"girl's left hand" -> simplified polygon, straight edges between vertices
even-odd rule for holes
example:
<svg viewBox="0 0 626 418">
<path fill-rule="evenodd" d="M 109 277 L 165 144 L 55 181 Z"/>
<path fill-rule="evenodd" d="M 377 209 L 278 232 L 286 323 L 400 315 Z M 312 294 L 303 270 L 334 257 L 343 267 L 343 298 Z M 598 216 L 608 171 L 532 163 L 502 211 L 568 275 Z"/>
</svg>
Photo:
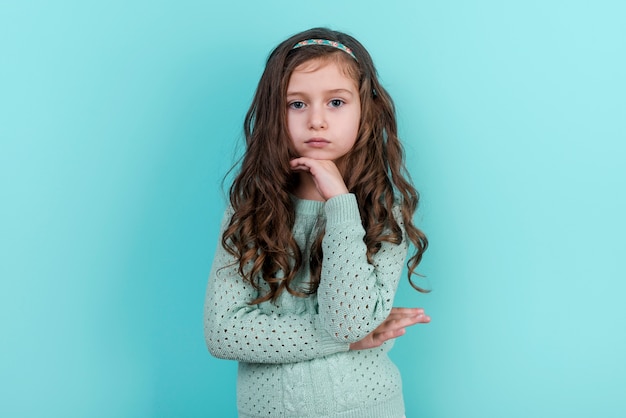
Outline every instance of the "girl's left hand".
<svg viewBox="0 0 626 418">
<path fill-rule="evenodd" d="M 334 162 L 330 160 L 317 160 L 305 157 L 300 157 L 290 161 L 291 168 L 295 171 L 309 172 L 321 196 L 326 200 L 341 194 L 345 194 L 349 192 L 346 186 L 342 176 L 339 170 Z"/>
<path fill-rule="evenodd" d="M 388 340 L 399 337 L 405 334 L 407 327 L 420 323 L 425 324 L 430 322 L 431 318 L 425 314 L 424 309 L 420 308 L 392 308 L 390 315 L 372 332 L 363 339 L 350 345 L 350 350 L 358 350 L 369 349 L 378 347 Z"/>
</svg>

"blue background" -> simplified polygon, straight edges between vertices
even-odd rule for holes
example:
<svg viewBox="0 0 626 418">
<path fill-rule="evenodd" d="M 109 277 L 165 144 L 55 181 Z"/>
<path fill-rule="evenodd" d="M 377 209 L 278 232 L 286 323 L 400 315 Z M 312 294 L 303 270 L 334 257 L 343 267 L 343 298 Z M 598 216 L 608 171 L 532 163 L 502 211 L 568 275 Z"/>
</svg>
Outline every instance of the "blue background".
<svg viewBox="0 0 626 418">
<path fill-rule="evenodd" d="M 624 271 L 626 147 L 626 3 L 619 1 L 355 1 L 351 2 L 233 1 L 5 1 L 0 6 L 0 417 L 235 417 L 235 364 L 211 358 L 204 345 L 201 320 L 204 292 L 224 204 L 220 182 L 240 149 L 241 124 L 269 50 L 290 34 L 320 24 L 350 32 L 363 42 L 373 55 L 383 82 L 394 97 L 410 170 L 424 200 L 416 218 L 433 243 L 421 268 L 434 291 L 425 297 L 409 289 L 404 278 L 396 304 L 427 307 L 433 323 L 410 329 L 391 352 L 403 372 L 408 417 L 626 417 L 626 275 Z"/>
</svg>

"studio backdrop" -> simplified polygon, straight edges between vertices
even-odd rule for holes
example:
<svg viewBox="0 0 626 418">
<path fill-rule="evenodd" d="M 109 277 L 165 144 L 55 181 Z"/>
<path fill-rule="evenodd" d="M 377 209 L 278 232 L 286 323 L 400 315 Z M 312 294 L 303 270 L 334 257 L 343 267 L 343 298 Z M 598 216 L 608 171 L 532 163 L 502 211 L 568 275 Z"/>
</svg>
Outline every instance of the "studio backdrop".
<svg viewBox="0 0 626 418">
<path fill-rule="evenodd" d="M 422 198 L 416 222 L 432 242 L 419 269 L 432 292 L 426 295 L 413 291 L 403 277 L 395 305 L 425 307 L 433 321 L 408 330 L 391 352 L 403 375 L 408 418 L 501 417 L 626 417 L 626 311 L 624 307 L 626 136 L 626 6 L 621 1 L 333 1 L 307 2 L 269 1 L 8 1 L 0 7 L 0 417 L 129 417 L 236 417 L 236 364 L 212 358 L 204 345 L 202 317 L 204 294 L 225 202 L 222 180 L 242 151 L 242 123 L 270 49 L 290 34 L 315 26 L 326 26 L 353 34 L 368 48 L 395 103 L 409 170 Z"/>
</svg>

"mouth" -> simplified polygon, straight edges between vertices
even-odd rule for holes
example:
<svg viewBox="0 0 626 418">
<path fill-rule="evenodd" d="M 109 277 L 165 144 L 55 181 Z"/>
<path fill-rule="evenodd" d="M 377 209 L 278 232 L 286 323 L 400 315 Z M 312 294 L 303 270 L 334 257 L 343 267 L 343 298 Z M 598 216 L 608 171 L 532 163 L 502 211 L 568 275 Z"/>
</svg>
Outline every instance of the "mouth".
<svg viewBox="0 0 626 418">
<path fill-rule="evenodd" d="M 305 141 L 306 144 L 315 145 L 319 145 L 328 144 L 329 142 L 329 141 L 323 138 L 311 138 Z"/>
</svg>

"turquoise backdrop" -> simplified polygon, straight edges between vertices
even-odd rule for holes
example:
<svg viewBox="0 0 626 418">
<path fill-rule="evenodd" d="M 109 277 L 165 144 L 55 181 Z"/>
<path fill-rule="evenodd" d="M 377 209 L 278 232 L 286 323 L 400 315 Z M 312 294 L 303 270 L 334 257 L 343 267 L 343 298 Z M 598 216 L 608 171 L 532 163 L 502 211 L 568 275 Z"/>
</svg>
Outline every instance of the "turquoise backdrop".
<svg viewBox="0 0 626 418">
<path fill-rule="evenodd" d="M 220 182 L 240 149 L 241 123 L 270 49 L 288 35 L 319 24 L 350 32 L 363 42 L 373 55 L 382 79 L 395 100 L 409 168 L 424 198 L 417 219 L 432 241 L 421 270 L 434 290 L 430 295 L 417 294 L 403 279 L 397 305 L 426 307 L 433 323 L 410 329 L 391 352 L 403 374 L 408 418 L 549 417 L 626 417 L 626 311 L 625 307 L 626 197 L 626 3 L 618 0 L 432 1 L 147 1 L 5 1 L 0 6 L 0 417 L 129 417 L 235 417 L 236 364 L 211 358 L 203 344 L 202 315 L 204 291 L 224 205 Z"/>
</svg>

